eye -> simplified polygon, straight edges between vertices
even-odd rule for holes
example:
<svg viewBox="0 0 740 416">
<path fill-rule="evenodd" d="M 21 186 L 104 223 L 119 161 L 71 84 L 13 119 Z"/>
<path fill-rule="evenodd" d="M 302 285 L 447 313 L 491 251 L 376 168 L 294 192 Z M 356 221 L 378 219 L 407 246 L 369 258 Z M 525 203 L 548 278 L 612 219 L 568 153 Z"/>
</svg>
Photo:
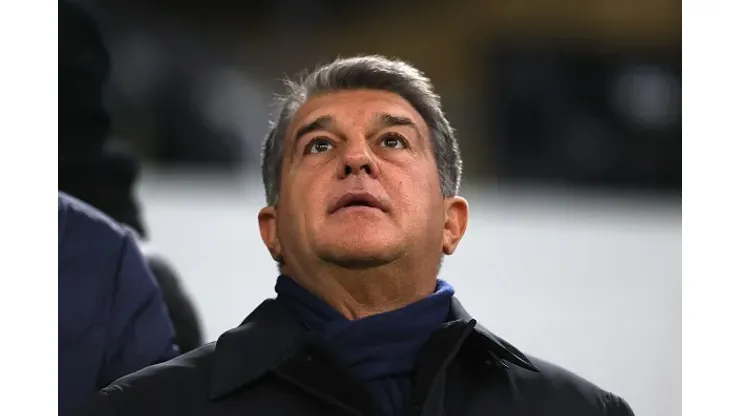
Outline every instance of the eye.
<svg viewBox="0 0 740 416">
<path fill-rule="evenodd" d="M 382 146 L 390 148 L 394 148 L 399 149 L 408 147 L 406 140 L 400 135 L 396 133 L 390 133 L 382 136 L 380 141 Z"/>
<path fill-rule="evenodd" d="M 333 145 L 329 139 L 321 137 L 314 139 L 310 141 L 305 150 L 304 154 L 314 154 L 327 152 L 333 148 Z"/>
</svg>

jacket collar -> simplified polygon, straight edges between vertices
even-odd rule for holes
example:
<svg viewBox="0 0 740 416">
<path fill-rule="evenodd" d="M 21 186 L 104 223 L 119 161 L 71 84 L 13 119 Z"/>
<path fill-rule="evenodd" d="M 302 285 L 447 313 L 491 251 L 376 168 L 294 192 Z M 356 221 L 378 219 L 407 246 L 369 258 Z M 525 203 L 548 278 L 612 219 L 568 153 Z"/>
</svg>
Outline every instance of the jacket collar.
<svg viewBox="0 0 740 416">
<path fill-rule="evenodd" d="M 510 344 L 503 339 L 496 336 L 470 316 L 457 298 L 453 297 L 451 308 L 451 319 L 467 323 L 471 322 L 474 323 L 474 330 L 471 336 L 471 341 L 478 343 L 490 354 L 490 358 L 506 366 L 502 361 L 505 361 L 531 371 L 540 372 L 537 368 L 526 355 Z"/>
<path fill-rule="evenodd" d="M 225 396 L 250 383 L 276 367 L 290 356 L 299 345 L 306 333 L 304 328 L 285 310 L 273 299 L 268 299 L 259 306 L 237 327 L 221 335 L 216 343 L 209 387 L 209 398 L 215 399 Z M 474 320 L 465 310 L 458 299 L 453 297 L 450 318 L 455 321 L 461 321 L 467 324 L 473 324 L 474 328 L 469 341 L 479 344 L 497 362 L 505 361 L 531 371 L 539 371 L 524 354 L 504 340 L 496 336 Z"/>
<path fill-rule="evenodd" d="M 260 305 L 237 327 L 221 335 L 216 343 L 209 390 L 209 398 L 214 399 L 227 395 L 257 379 L 276 366 L 290 354 L 304 333 L 303 328 L 273 299 L 267 299 Z"/>
</svg>

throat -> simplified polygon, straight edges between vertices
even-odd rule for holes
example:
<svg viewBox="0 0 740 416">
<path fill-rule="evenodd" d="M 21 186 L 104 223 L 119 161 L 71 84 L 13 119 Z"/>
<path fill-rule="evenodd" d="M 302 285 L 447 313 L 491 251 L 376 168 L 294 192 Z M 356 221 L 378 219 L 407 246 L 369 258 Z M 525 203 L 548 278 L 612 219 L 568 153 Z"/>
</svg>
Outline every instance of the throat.
<svg viewBox="0 0 740 416">
<path fill-rule="evenodd" d="M 444 281 L 436 281 L 429 294 L 416 301 L 388 311 L 368 314 L 363 317 L 351 317 L 330 305 L 322 299 L 307 290 L 287 276 L 280 276 L 276 286 L 277 300 L 287 308 L 309 330 L 325 340 L 332 347 L 338 359 L 350 368 L 357 376 L 366 381 L 396 374 L 401 374 L 412 370 L 419 350 L 426 342 L 434 331 L 440 328 L 448 319 L 454 289 Z"/>
<path fill-rule="evenodd" d="M 357 320 L 398 310 L 428 297 L 433 294 L 437 285 L 436 279 L 428 279 L 422 281 L 408 277 L 404 278 L 395 276 L 378 276 L 376 272 L 371 276 L 364 276 L 364 270 L 353 271 L 352 276 L 346 276 L 341 279 L 322 278 L 320 282 L 300 281 L 300 285 L 314 294 L 346 318 L 350 320 Z"/>
</svg>

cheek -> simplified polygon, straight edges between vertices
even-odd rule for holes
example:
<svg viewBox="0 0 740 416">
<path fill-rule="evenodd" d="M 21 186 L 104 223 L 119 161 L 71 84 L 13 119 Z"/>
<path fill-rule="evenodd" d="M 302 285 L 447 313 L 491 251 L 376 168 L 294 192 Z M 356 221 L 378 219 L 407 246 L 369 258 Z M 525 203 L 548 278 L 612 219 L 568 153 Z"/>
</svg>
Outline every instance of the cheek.
<svg viewBox="0 0 740 416">
<path fill-rule="evenodd" d="M 414 184 L 415 189 L 421 194 L 423 191 L 423 195 L 431 197 L 436 195 L 440 190 L 439 181 L 437 177 L 438 175 L 436 169 L 431 169 L 425 166 L 423 167 L 419 166 L 412 170 L 409 176 Z"/>
<path fill-rule="evenodd" d="M 286 197 L 284 201 L 286 204 L 285 220 L 290 223 L 294 224 L 293 228 L 297 228 L 304 229 L 311 226 L 322 215 L 326 205 L 325 198 L 325 192 L 326 186 L 319 176 L 307 174 L 292 178 L 290 189 L 285 194 Z"/>
<path fill-rule="evenodd" d="M 438 208 L 435 202 L 438 198 L 439 189 L 439 185 L 436 179 L 436 171 L 432 175 L 425 169 L 417 169 L 408 170 L 404 175 L 398 175 L 404 179 L 395 180 L 394 185 L 399 196 L 399 201 L 415 216 L 414 220 L 419 221 L 427 220 L 431 212 Z"/>
</svg>

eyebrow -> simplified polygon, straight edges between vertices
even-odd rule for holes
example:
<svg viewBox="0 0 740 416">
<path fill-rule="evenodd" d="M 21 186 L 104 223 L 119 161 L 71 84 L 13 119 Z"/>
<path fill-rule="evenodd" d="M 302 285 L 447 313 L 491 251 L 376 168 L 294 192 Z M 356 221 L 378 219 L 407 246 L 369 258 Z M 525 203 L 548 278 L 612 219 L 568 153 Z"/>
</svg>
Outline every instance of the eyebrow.
<svg viewBox="0 0 740 416">
<path fill-rule="evenodd" d="M 411 118 L 403 116 L 394 115 L 387 113 L 379 113 L 374 116 L 377 130 L 381 130 L 385 128 L 400 126 L 406 126 L 410 127 L 414 129 L 418 137 L 421 137 L 421 134 L 418 128 Z"/>
<path fill-rule="evenodd" d="M 336 121 L 332 116 L 328 115 L 324 115 L 317 118 L 311 122 L 303 125 L 296 130 L 295 137 L 293 141 L 293 148 L 292 155 L 296 152 L 298 143 L 303 136 L 310 133 L 315 131 L 326 130 L 330 130 L 334 129 L 336 125 Z"/>
<path fill-rule="evenodd" d="M 293 141 L 293 148 L 291 154 L 295 154 L 299 141 L 305 135 L 317 131 L 325 131 L 335 129 L 337 124 L 335 119 L 330 115 L 323 115 L 308 123 L 303 125 L 296 130 L 295 137 Z M 387 113 L 376 113 L 373 117 L 375 124 L 375 130 L 380 130 L 391 127 L 402 126 L 407 126 L 413 128 L 418 137 L 422 137 L 421 133 L 415 123 L 409 117 L 394 115 Z"/>
</svg>

